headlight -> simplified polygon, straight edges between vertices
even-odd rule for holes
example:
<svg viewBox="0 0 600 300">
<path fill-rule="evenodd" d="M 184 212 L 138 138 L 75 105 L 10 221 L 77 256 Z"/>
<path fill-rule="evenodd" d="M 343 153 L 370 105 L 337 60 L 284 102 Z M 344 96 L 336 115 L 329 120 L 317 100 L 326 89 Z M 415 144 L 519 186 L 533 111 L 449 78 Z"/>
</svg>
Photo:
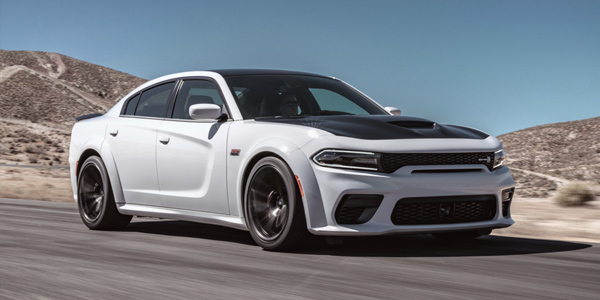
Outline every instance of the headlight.
<svg viewBox="0 0 600 300">
<path fill-rule="evenodd" d="M 499 150 L 494 152 L 494 160 L 493 169 L 496 169 L 502 166 L 504 162 L 505 158 L 505 153 L 503 149 L 501 149 Z"/>
<path fill-rule="evenodd" d="M 343 168 L 363 170 L 378 171 L 380 168 L 380 153 L 342 150 L 324 150 L 313 156 L 313 161 L 317 164 L 321 166 Z"/>
</svg>

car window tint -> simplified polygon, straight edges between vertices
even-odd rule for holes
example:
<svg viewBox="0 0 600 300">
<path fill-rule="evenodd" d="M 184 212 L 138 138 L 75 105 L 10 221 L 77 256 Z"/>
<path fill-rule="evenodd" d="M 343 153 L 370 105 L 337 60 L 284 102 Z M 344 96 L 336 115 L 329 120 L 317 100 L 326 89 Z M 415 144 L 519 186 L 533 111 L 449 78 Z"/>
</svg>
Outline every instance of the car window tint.
<svg viewBox="0 0 600 300">
<path fill-rule="evenodd" d="M 313 88 L 309 89 L 319 106 L 322 111 L 330 111 L 334 112 L 338 111 L 350 113 L 360 115 L 364 115 L 369 114 L 367 111 L 352 101 L 341 95 L 330 90 L 325 89 Z"/>
<path fill-rule="evenodd" d="M 128 100 L 126 109 L 124 114 L 127 115 L 133 115 L 134 113 L 140 97 L 140 94 L 138 94 Z"/>
<path fill-rule="evenodd" d="M 235 97 L 236 103 L 244 119 L 283 117 L 318 116 L 335 115 L 350 115 L 354 114 L 369 115 L 383 115 L 387 114 L 384 110 L 361 93 L 349 86 L 335 79 L 311 76 L 297 75 L 245 75 L 225 77 L 231 92 Z"/>
<path fill-rule="evenodd" d="M 168 104 L 169 97 L 170 93 L 176 83 L 174 82 L 169 83 L 154 87 L 143 92 L 139 101 L 135 114 L 137 116 L 160 117 L 164 117 L 166 113 Z"/>
<path fill-rule="evenodd" d="M 219 92 L 217 85 L 210 81 L 202 80 L 185 80 L 178 94 L 176 99 L 172 117 L 178 119 L 191 119 L 189 115 L 189 107 L 195 104 L 199 104 L 203 103 L 210 104 L 216 104 L 222 107 L 223 105 L 223 100 Z"/>
</svg>

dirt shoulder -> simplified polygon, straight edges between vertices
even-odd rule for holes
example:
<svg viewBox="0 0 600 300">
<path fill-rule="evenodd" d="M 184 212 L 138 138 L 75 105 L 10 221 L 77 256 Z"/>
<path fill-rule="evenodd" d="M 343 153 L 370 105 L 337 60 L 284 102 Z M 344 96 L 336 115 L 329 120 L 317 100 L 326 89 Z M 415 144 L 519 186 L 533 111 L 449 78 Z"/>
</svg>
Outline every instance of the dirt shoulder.
<svg viewBox="0 0 600 300">
<path fill-rule="evenodd" d="M 591 242 L 600 243 L 600 199 L 592 202 L 586 206 L 580 207 L 562 207 L 555 204 L 551 198 L 518 198 L 513 199 L 512 214 L 516 224 L 508 228 L 493 231 L 494 235 L 568 241 Z M 68 170 L 63 169 L 15 167 L 0 166 L 0 198 L 33 199 L 60 202 L 74 202 L 71 188 Z"/>
<path fill-rule="evenodd" d="M 547 239 L 569 241 L 591 242 L 600 243 L 600 200 L 594 201 L 585 206 L 577 207 L 563 207 L 555 204 L 552 198 L 521 198 L 517 197 L 513 199 L 512 210 L 512 216 L 516 223 L 511 227 L 494 231 L 493 235 Z"/>
<path fill-rule="evenodd" d="M 31 199 L 59 202 L 74 202 L 70 181 L 69 172 L 67 169 L 53 169 L 49 167 L 36 168 L 26 167 L 22 167 L 0 166 L 0 198 Z"/>
</svg>

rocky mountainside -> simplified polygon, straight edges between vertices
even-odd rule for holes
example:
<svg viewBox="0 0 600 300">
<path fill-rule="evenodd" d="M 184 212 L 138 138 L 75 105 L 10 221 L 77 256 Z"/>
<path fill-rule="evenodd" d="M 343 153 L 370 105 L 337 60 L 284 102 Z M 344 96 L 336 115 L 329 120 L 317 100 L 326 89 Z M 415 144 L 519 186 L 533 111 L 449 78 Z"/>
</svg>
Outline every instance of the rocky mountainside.
<svg viewBox="0 0 600 300">
<path fill-rule="evenodd" d="M 10 51 L 0 50 L 0 104 L 0 117 L 27 120 L 34 122 L 71 123 L 77 115 L 95 112 L 104 112 L 122 97 L 146 80 L 128 74 L 54 53 L 26 51 Z"/>
<path fill-rule="evenodd" d="M 581 120 L 536 126 L 502 135 L 498 137 L 503 143 L 507 154 L 507 164 L 511 169 L 516 181 L 521 187 L 518 191 L 520 195 L 534 197 L 548 197 L 557 189 L 558 185 L 571 181 L 587 181 L 600 185 L 600 117 Z"/>
<path fill-rule="evenodd" d="M 126 94 L 146 80 L 128 74 L 54 53 L 26 51 L 0 51 L 0 139 L 0 164 L 22 164 L 52 166 L 67 166 L 69 135 L 76 116 L 89 113 L 104 112 Z M 518 185 L 517 195 L 528 197 L 550 197 L 559 185 L 573 180 L 590 181 L 600 185 L 600 117 L 590 119 L 532 127 L 499 136 L 508 154 L 507 164 L 511 169 Z"/>
<path fill-rule="evenodd" d="M 126 94 L 146 80 L 131 75 L 55 53 L 27 51 L 10 51 L 0 50 L 0 137 L 3 142 L 0 146 L 0 163 L 9 164 L 17 163 L 51 165 L 66 165 L 70 130 L 76 116 L 97 112 L 104 112 Z"/>
</svg>

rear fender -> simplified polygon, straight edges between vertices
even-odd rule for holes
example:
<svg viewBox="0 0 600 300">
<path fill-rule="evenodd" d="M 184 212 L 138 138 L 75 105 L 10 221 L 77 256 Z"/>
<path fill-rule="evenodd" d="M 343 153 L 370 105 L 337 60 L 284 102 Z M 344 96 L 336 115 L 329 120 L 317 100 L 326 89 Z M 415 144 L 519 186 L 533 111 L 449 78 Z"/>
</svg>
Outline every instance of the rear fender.
<svg viewBox="0 0 600 300">
<path fill-rule="evenodd" d="M 105 165 L 108 174 L 112 189 L 115 201 L 115 203 L 120 204 L 125 204 L 126 202 L 124 196 L 118 171 L 109 143 L 103 143 L 100 153 Z"/>
</svg>

